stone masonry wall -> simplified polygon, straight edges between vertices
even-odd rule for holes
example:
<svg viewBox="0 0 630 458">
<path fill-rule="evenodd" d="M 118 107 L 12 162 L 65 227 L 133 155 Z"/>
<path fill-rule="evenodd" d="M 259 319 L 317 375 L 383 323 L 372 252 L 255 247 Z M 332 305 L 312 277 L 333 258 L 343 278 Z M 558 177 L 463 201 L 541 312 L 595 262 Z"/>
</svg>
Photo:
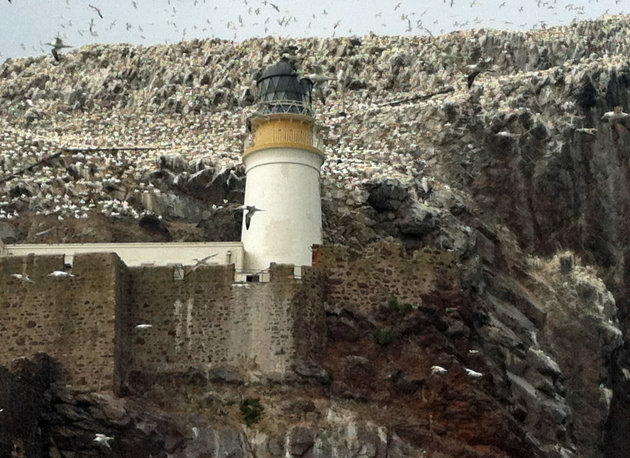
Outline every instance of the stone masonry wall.
<svg viewBox="0 0 630 458">
<path fill-rule="evenodd" d="M 72 278 L 57 278 L 47 276 L 54 270 L 63 270 L 64 256 L 25 256 L 0 258 L 0 333 L 3 339 L 0 354 L 0 364 L 7 365 L 15 358 L 28 357 L 38 352 L 46 352 L 62 364 L 66 372 L 67 380 L 75 385 L 96 389 L 112 389 L 114 384 L 114 364 L 115 318 L 121 297 L 116 292 L 122 263 L 115 254 L 104 253 L 75 256 Z M 16 273 L 27 273 L 34 283 L 22 281 L 11 276 Z"/>
<path fill-rule="evenodd" d="M 323 321 L 323 309 L 316 293 L 299 293 L 303 288 L 302 283 L 292 279 L 293 266 L 271 266 L 270 283 L 234 283 L 234 266 L 205 266 L 192 272 L 182 280 L 173 280 L 173 268 L 165 267 L 129 268 L 127 333 L 130 337 L 129 365 L 125 370 L 130 376 L 185 372 L 192 368 L 205 370 L 228 366 L 282 376 L 289 370 L 296 357 L 295 329 L 307 330 L 312 325 L 302 322 L 317 313 L 311 311 L 320 307 Z M 147 329 L 139 329 L 135 326 L 143 323 L 153 325 Z M 318 338 L 323 342 L 324 335 L 322 331 L 318 337 L 311 337 L 314 341 Z M 318 289 L 309 285 L 308 290 Z M 299 296 L 305 300 L 294 300 Z"/>
<path fill-rule="evenodd" d="M 359 256 L 352 254 L 348 248 L 340 246 L 318 246 L 314 248 L 313 266 L 324 270 L 328 277 L 327 303 L 338 309 L 347 309 L 359 313 L 372 315 L 381 307 L 387 305 L 390 298 L 396 298 L 399 302 L 420 305 L 428 301 L 435 305 L 449 306 L 445 301 L 458 300 L 460 289 L 459 270 L 456 265 L 456 256 L 451 252 L 427 249 L 421 249 L 407 255 L 400 243 L 393 242 L 380 242 L 369 245 Z M 436 300 L 442 304 L 435 304 Z"/>
<path fill-rule="evenodd" d="M 293 279 L 293 266 L 274 265 L 270 268 L 270 283 L 234 283 L 234 266 L 211 266 L 198 268 L 181 280 L 175 280 L 173 267 L 126 267 L 115 254 L 83 254 L 75 257 L 71 278 L 48 277 L 53 270 L 63 270 L 64 256 L 0 257 L 0 331 L 4 338 L 0 358 L 0 364 L 8 364 L 16 358 L 44 351 L 60 362 L 66 371 L 67 382 L 93 389 L 113 389 L 118 393 L 124 393 L 123 385 L 131 374 L 151 375 L 230 366 L 282 377 L 298 362 L 313 363 L 323 353 L 325 333 L 323 304 L 325 291 L 324 277 L 320 271 L 306 271 L 301 282 Z M 10 276 L 15 273 L 26 273 L 32 278 L 33 284 Z M 137 329 L 137 324 L 152 324 L 150 329 Z"/>
</svg>

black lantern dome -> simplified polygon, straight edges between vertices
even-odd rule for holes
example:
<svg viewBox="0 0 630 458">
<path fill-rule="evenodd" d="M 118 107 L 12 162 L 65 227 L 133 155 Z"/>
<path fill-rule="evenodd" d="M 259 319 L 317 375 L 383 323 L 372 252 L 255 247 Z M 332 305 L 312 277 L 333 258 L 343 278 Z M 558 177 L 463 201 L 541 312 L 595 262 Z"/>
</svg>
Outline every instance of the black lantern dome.
<svg viewBox="0 0 630 458">
<path fill-rule="evenodd" d="M 280 61 L 280 62 L 267 68 L 262 75 L 257 81 L 258 100 L 262 114 L 275 113 L 293 113 L 311 115 L 311 107 L 312 99 L 311 94 L 313 83 L 310 79 L 306 78 L 299 79 L 299 76 L 287 61 Z"/>
</svg>

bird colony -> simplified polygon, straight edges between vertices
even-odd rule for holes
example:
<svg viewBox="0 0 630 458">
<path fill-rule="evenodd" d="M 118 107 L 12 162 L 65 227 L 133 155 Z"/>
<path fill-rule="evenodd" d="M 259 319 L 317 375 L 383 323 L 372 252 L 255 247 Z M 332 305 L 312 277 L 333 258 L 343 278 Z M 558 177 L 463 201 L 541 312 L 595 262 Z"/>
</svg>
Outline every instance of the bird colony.
<svg viewBox="0 0 630 458">
<path fill-rule="evenodd" d="M 365 204 L 367 193 L 362 184 L 390 177 L 409 183 L 423 179 L 438 183 L 447 145 L 455 146 L 462 161 L 483 147 L 472 131 L 454 122 L 453 113 L 463 114 L 484 129 L 509 116 L 527 116 L 545 132 L 588 128 L 576 113 L 575 99 L 569 92 L 588 76 L 596 85 L 603 75 L 626 70 L 630 48 L 630 19 L 625 16 L 609 16 L 568 26 L 528 32 L 472 30 L 439 36 L 378 36 L 296 39 L 268 37 L 246 41 L 196 40 L 158 46 L 92 45 L 51 55 L 5 61 L 0 68 L 0 221 L 50 214 L 60 220 L 89 218 L 97 213 L 112 218 L 138 218 L 154 210 L 146 203 L 172 191 L 151 178 L 165 161 L 179 161 L 189 173 L 176 179 L 193 179 L 196 172 L 244 174 L 239 166 L 246 137 L 246 120 L 255 110 L 255 79 L 263 69 L 284 56 L 294 61 L 298 70 L 317 81 L 313 104 L 318 122 L 324 129 L 326 161 L 322 169 L 323 198 L 334 203 L 341 214 Z M 494 133 L 507 139 L 523 134 L 507 127 Z"/>
</svg>

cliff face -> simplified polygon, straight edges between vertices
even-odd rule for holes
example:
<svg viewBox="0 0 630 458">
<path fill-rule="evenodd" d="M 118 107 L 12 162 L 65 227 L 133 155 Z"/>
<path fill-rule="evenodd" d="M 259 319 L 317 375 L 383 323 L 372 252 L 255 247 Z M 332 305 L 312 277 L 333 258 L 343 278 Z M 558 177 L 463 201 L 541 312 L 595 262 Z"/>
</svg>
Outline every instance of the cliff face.
<svg viewBox="0 0 630 458">
<path fill-rule="evenodd" d="M 628 19 L 616 17 L 524 34 L 481 30 L 431 38 L 370 37 L 321 40 L 264 39 L 240 44 L 208 41 L 145 48 L 91 46 L 65 56 L 57 67 L 49 57 L 9 61 L 0 66 L 1 184 L 0 231 L 6 240 L 66 241 L 230 239 L 240 227 L 227 207 L 242 198 L 242 171 L 238 166 L 246 115 L 252 110 L 251 76 L 285 52 L 306 72 L 322 73 L 332 78 L 316 107 L 320 122 L 328 127 L 327 159 L 322 175 L 325 240 L 339 246 L 316 253 L 330 285 L 326 293 L 326 350 L 316 367 L 294 367 L 296 379 L 283 383 L 260 376 L 251 364 L 218 373 L 192 368 L 191 372 L 137 381 L 137 394 L 118 401 L 95 393 L 74 393 L 55 384 L 54 374 L 44 381 L 5 371 L 0 415 L 10 415 L 12 423 L 1 423 L 0 443 L 4 451 L 35 443 L 44 456 L 128 456 L 129 450 L 149 456 L 512 456 L 627 456 L 630 452 L 627 430 L 630 406 L 628 270 L 626 266 L 630 127 L 626 116 L 603 116 L 618 106 L 629 112 Z M 97 432 L 113 436 L 112 451 L 91 441 Z M 130 145 L 167 148 L 123 153 L 111 148 Z M 165 216 L 161 224 L 140 223 L 144 211 Z M 484 68 L 468 89 L 469 64 Z M 34 394 L 21 396 L 13 383 L 25 384 Z M 21 430 L 15 418 L 28 410 Z M 451 87 L 441 95 L 421 97 Z"/>
</svg>

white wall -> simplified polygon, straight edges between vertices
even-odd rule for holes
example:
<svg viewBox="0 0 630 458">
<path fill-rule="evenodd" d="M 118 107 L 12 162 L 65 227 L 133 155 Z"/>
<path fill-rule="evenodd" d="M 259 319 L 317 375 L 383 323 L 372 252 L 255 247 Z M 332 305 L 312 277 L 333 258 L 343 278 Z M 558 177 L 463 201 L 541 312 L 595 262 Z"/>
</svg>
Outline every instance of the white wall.
<svg viewBox="0 0 630 458">
<path fill-rule="evenodd" d="M 253 205 L 265 211 L 254 213 L 249 230 L 245 226 L 245 217 L 243 222 L 241 239 L 245 250 L 245 266 L 248 271 L 266 270 L 271 262 L 305 265 L 312 265 L 311 246 L 322 242 L 321 206 L 319 172 L 324 159 L 322 154 L 294 148 L 271 148 L 253 152 L 244 156 L 243 161 L 245 165 L 247 177 L 244 204 Z"/>
<path fill-rule="evenodd" d="M 195 265 L 194 257 L 200 259 L 211 254 L 218 254 L 207 262 L 215 262 L 221 265 L 234 264 L 237 272 L 243 270 L 243 244 L 239 242 L 193 242 L 189 243 L 103 243 L 69 244 L 25 244 L 3 245 L 1 256 L 22 256 L 30 254 L 45 255 L 62 254 L 66 255 L 66 263 L 72 263 L 73 254 L 99 252 L 115 252 L 129 266 L 138 266 L 150 264 L 158 266 L 172 264 Z"/>
</svg>

